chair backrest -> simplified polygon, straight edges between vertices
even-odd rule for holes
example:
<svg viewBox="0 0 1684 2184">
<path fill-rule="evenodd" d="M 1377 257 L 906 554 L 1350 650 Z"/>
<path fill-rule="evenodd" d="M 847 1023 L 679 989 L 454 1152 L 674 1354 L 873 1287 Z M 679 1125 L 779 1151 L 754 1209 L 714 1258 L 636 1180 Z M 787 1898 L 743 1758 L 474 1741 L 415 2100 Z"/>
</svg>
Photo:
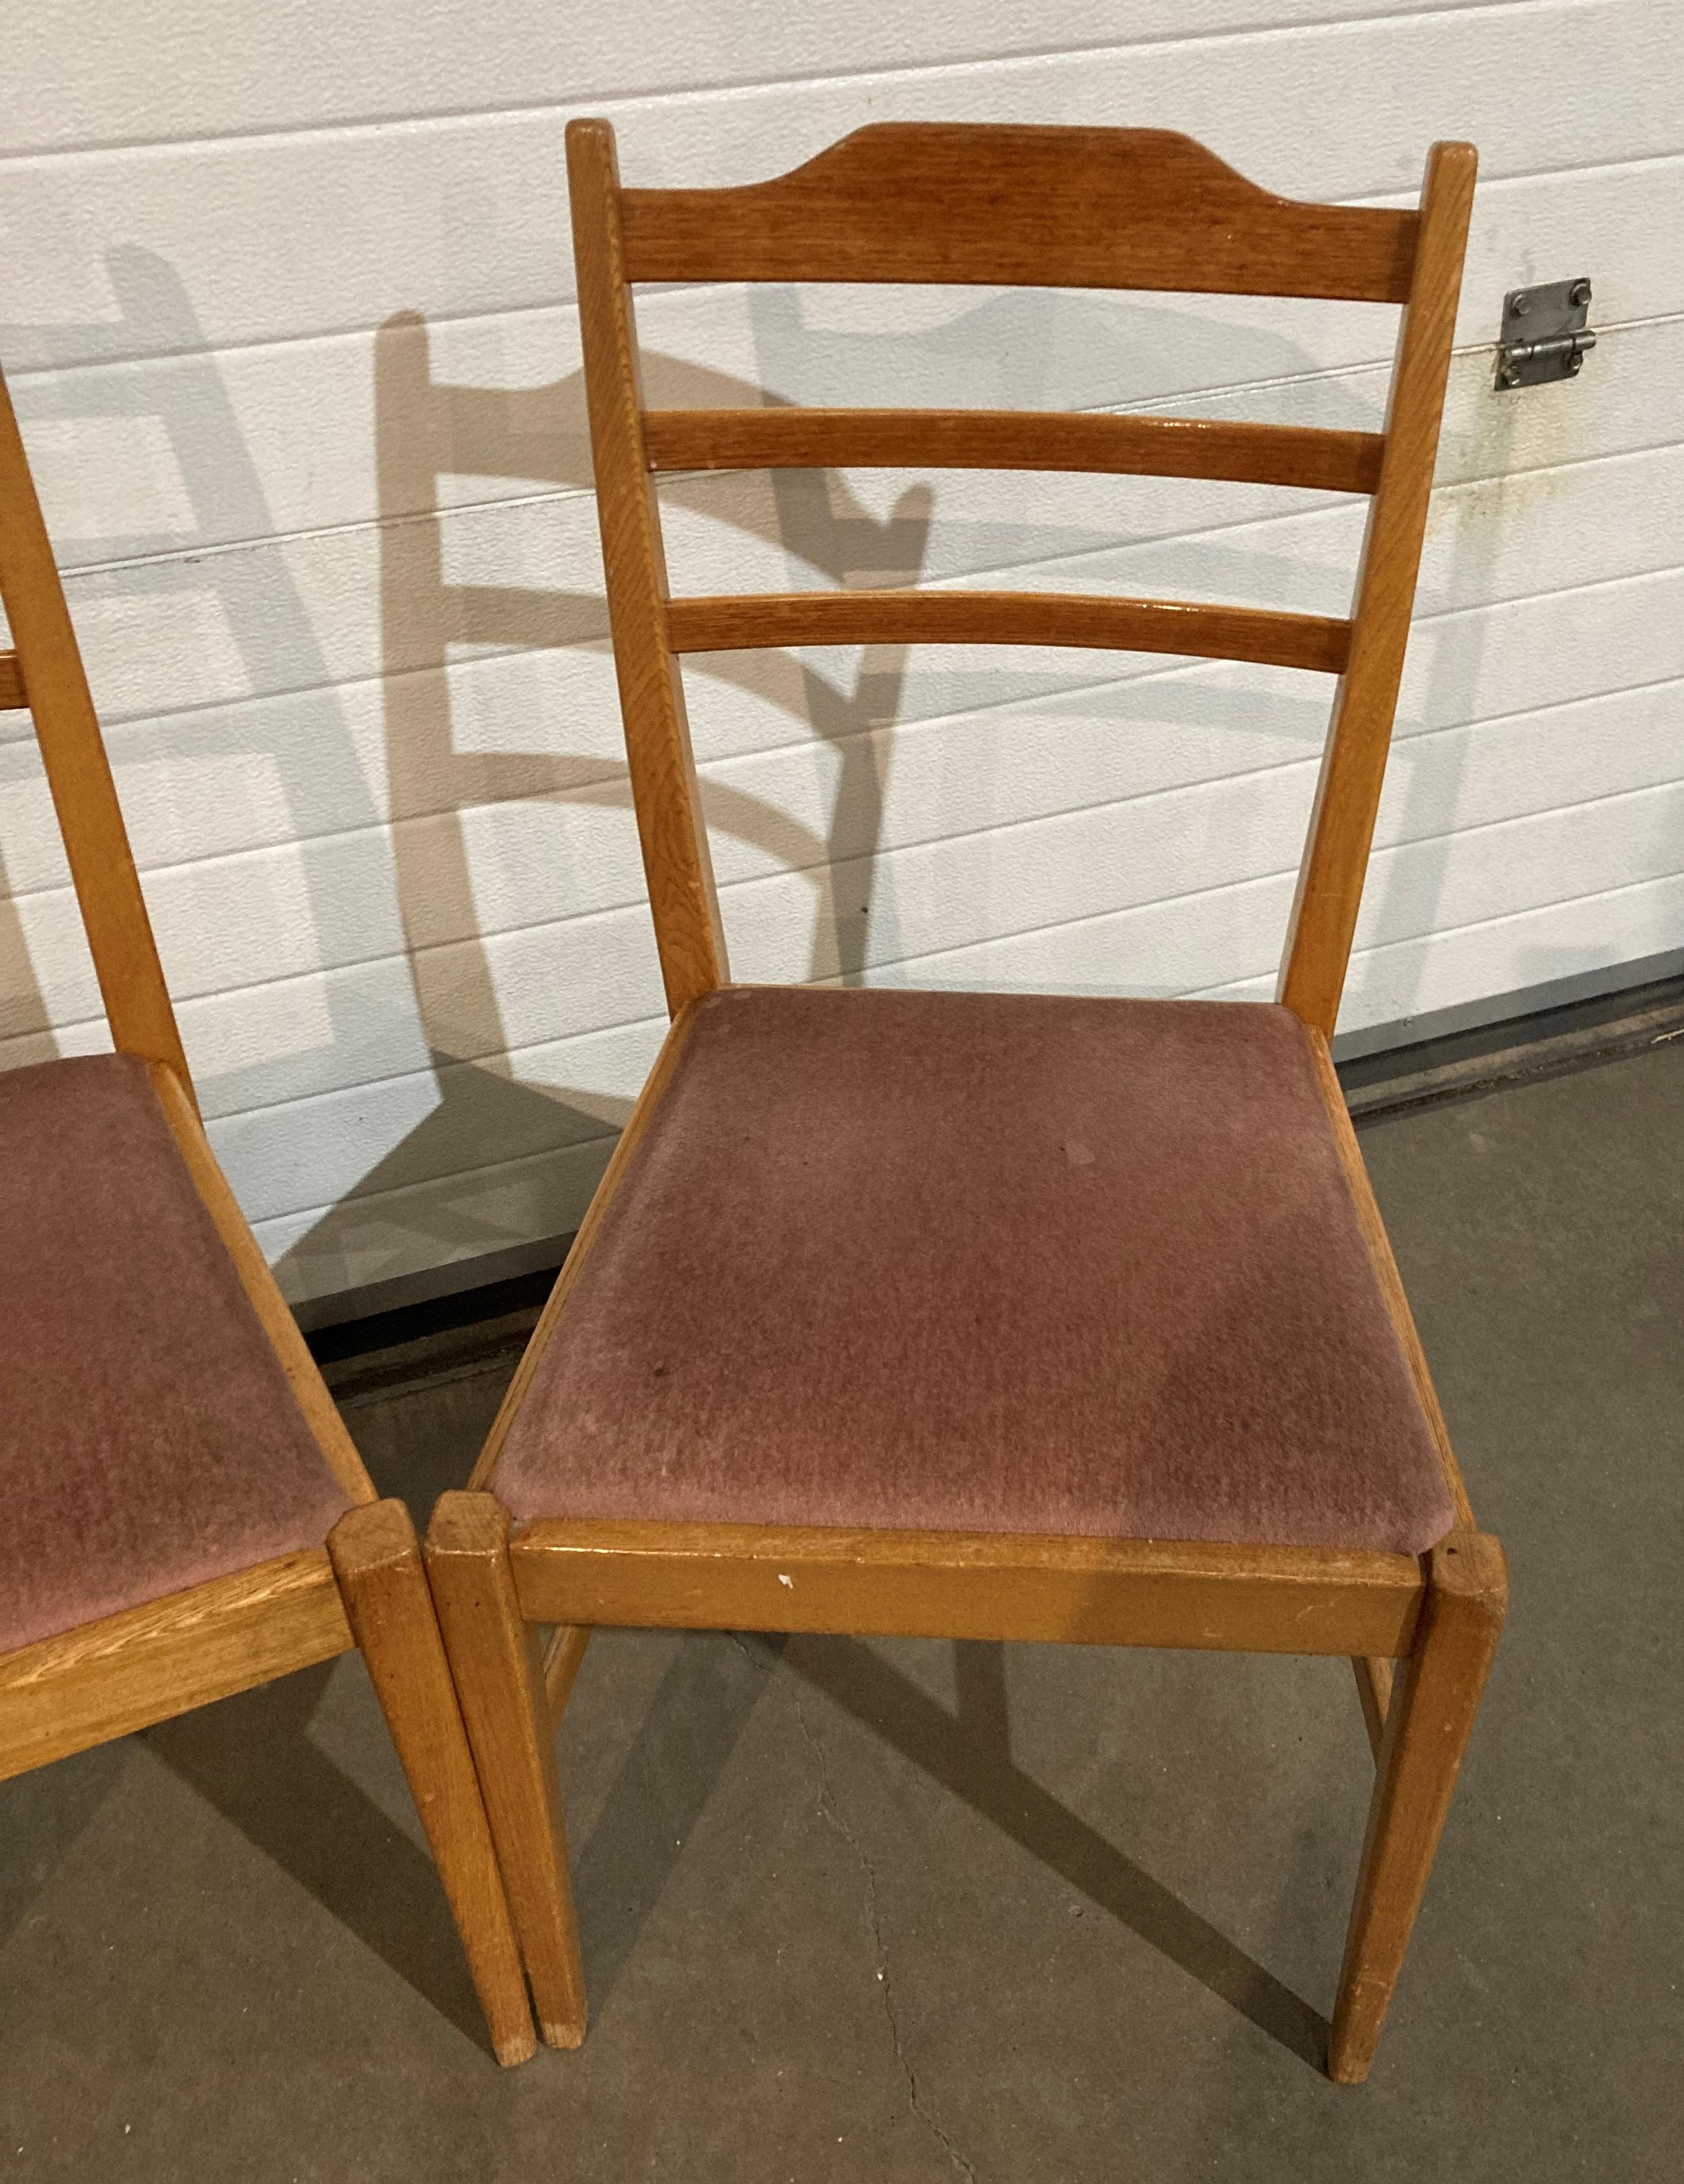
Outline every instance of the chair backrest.
<svg viewBox="0 0 1684 2184">
<path fill-rule="evenodd" d="M 569 124 L 567 148 L 583 340 L 608 597 L 633 788 L 668 1004 L 674 1011 L 728 975 L 678 663 L 685 652 L 793 644 L 940 642 L 1065 644 L 1226 657 L 1330 671 L 1340 678 L 1283 961 L 1280 998 L 1330 1037 L 1352 945 L 1400 682 L 1434 465 L 1476 164 L 1472 146 L 1441 142 L 1430 153 L 1419 212 L 1304 203 L 1260 190 L 1189 137 L 1161 131 L 934 124 L 867 126 L 790 173 L 756 186 L 700 190 L 622 188 L 611 125 L 596 119 Z M 642 399 L 631 289 L 635 281 L 934 282 L 1172 290 L 1385 302 L 1404 306 L 1386 423 L 1382 433 L 1134 415 L 789 408 L 650 412 Z M 808 466 L 1024 468 L 1221 478 L 1368 493 L 1372 501 L 1351 619 L 1144 599 L 914 589 L 672 599 L 653 481 L 661 471 Z"/>
<path fill-rule="evenodd" d="M 0 375 L 0 594 L 14 649 L 0 651 L 0 708 L 31 711 L 111 1033 L 116 1049 L 168 1065 L 192 1099 L 192 1084 L 72 623 L 8 393 Z"/>
</svg>

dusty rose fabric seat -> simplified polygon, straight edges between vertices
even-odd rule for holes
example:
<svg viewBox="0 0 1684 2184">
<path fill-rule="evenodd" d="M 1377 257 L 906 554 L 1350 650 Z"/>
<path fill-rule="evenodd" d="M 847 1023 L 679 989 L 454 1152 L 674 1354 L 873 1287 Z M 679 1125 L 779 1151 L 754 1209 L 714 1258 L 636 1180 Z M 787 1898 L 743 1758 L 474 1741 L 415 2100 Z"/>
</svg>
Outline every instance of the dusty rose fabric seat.
<svg viewBox="0 0 1684 2184">
<path fill-rule="evenodd" d="M 744 987 L 699 1002 L 682 1056 L 549 1342 L 490 1483 L 513 1515 L 1029 1532 L 1424 1551 L 1450 1529 L 1453 1510 L 1442 1470 L 1359 1228 L 1301 1022 L 1279 1006 Z"/>
<path fill-rule="evenodd" d="M 63 1061 L 0 1074 L 0 1473 L 7 1516 L 0 1537 L 0 1652 L 301 1547 L 319 1546 L 348 1504 L 313 1438 L 170 1132 L 142 1062 L 114 1055 Z"/>
</svg>

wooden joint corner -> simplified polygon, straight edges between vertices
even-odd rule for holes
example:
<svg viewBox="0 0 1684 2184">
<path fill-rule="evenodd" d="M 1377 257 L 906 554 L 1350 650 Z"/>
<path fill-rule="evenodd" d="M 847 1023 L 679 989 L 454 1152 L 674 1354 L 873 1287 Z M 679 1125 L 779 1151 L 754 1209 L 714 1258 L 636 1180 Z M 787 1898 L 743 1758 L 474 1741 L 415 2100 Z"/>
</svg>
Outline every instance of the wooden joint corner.
<svg viewBox="0 0 1684 2184">
<path fill-rule="evenodd" d="M 1429 1553 L 1427 1571 L 1430 1591 L 1445 1600 L 1480 1607 L 1499 1625 L 1506 1614 L 1508 1598 L 1508 1577 L 1506 1557 L 1499 1540 L 1493 1535 L 1458 1529 L 1450 1534 Z"/>
<path fill-rule="evenodd" d="M 427 1535 L 425 1552 L 429 1561 L 441 1556 L 506 1557 L 510 1523 L 509 1513 L 496 1496 L 486 1491 L 455 1490 L 443 1493 L 436 1507 Z"/>
<path fill-rule="evenodd" d="M 409 1561 L 418 1554 L 418 1539 L 408 1508 L 401 1500 L 389 1498 L 355 1505 L 337 1521 L 327 1538 L 327 1549 L 341 1583 L 350 1584 L 370 1572 Z"/>
</svg>

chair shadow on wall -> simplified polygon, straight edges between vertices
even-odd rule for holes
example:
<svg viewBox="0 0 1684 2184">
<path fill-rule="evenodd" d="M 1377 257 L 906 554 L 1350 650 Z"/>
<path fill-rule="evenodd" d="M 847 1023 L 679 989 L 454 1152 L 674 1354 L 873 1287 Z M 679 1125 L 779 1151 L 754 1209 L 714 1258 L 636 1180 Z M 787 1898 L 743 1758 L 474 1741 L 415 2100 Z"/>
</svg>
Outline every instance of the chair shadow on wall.
<svg viewBox="0 0 1684 2184">
<path fill-rule="evenodd" d="M 278 527 L 237 412 L 177 273 L 153 253 L 121 248 L 106 259 L 117 316 L 99 325 L 8 329 L 4 348 L 17 364 L 104 365 L 162 353 L 168 368 L 20 376 L 14 387 L 25 422 L 110 417 L 162 426 L 187 520 L 156 535 L 82 538 L 75 602 L 205 602 L 237 656 L 245 690 L 178 697 L 173 718 L 106 716 L 120 768 L 149 759 L 260 760 L 278 784 L 320 972 L 311 983 L 326 1037 L 288 1041 L 285 1056 L 197 1071 L 205 1110 L 212 1118 L 370 1087 L 375 1137 L 421 1100 L 415 1064 L 440 1045 L 431 1020 L 449 1011 L 449 978 L 435 975 L 439 956 L 403 945 L 424 915 L 400 901 L 397 854 L 308 599 L 275 540 Z M 276 1263 L 284 1284 L 309 1260 L 318 1288 L 354 1284 L 321 1281 L 321 1263 L 353 1224 L 367 1232 L 370 1195 L 401 1190 L 442 1173 L 437 1132 L 405 1157 L 403 1143 L 341 1190 L 347 1159 L 330 1111 L 319 1112 L 313 1144 L 270 1161 L 268 1188 L 293 1194 L 247 1208 L 256 1222 L 298 1210 L 300 1193 L 326 1180 L 335 1201 Z M 472 1120 L 483 1127 L 457 1169 L 601 1134 L 613 1120 L 479 1070 L 488 1088 Z M 43 1059 L 57 1050 L 17 911 L 8 900 L 0 912 L 0 1034 L 8 1062 Z M 413 1264 L 416 1228 L 434 1257 L 471 1256 L 485 1239 L 469 1211 L 417 1198 L 413 1190 L 394 1207 L 395 1258 Z M 26 716 L 0 721 L 0 780 L 35 766 Z M 174 972 L 190 1053 L 196 1048 L 192 992 L 167 928 L 159 933 L 167 974 Z M 360 1254 L 362 1281 L 384 1273 L 377 1244 Z M 344 845 L 355 842 L 363 883 L 346 887 Z M 471 959 L 478 940 L 471 927 L 450 937 Z"/>
<path fill-rule="evenodd" d="M 510 1024 L 499 994 L 493 949 L 481 929 L 468 816 L 499 802 L 568 804 L 631 815 L 626 768 L 584 749 L 569 754 L 463 749 L 453 712 L 453 652 L 471 646 L 481 658 L 566 649 L 608 655 L 606 612 L 599 592 L 450 582 L 439 480 L 445 474 L 520 482 L 547 493 L 589 492 L 590 469 L 581 376 L 520 390 L 445 385 L 432 377 L 428 329 L 417 315 L 391 319 L 376 337 L 376 392 L 386 759 L 395 898 L 438 1095 L 432 1108 L 294 1248 L 302 1258 L 364 1217 L 365 1203 L 427 1178 L 577 1152 L 582 1167 L 560 1202 L 580 1210 L 631 1104 L 628 1097 L 552 1091 L 517 1079 L 510 1060 L 533 1045 Z M 828 894 L 835 833 L 874 840 L 881 792 L 870 751 L 854 748 L 864 708 L 892 715 L 899 673 L 879 659 L 850 698 L 811 672 L 802 678 L 813 728 L 841 752 L 831 838 L 822 837 L 761 799 L 715 781 L 705 791 L 711 825 L 811 878 L 817 898 Z M 928 494 L 909 493 L 888 525 L 834 513 L 805 482 L 775 493 L 769 530 L 839 581 L 859 560 L 915 575 L 927 526 Z M 460 1257 L 477 1241 L 490 1257 L 506 1240 L 465 1207 L 445 1215 L 435 1202 L 429 1235 Z M 717 398 L 760 400 L 759 391 L 678 365 L 663 375 Z M 845 933 L 834 966 L 845 979 L 861 975 Z M 556 906 L 538 895 L 529 905 L 533 924 L 553 920 Z M 538 1251 L 559 1240 L 547 1232 L 534 1239 Z"/>
</svg>

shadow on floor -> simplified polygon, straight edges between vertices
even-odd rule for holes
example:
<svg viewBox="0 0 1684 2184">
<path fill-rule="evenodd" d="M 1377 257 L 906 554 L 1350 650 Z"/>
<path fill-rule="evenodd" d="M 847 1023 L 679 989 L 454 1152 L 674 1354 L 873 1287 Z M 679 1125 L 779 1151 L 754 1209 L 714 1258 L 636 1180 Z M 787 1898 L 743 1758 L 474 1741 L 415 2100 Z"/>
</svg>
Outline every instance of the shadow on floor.
<svg viewBox="0 0 1684 2184">
<path fill-rule="evenodd" d="M 961 1642 L 957 1646 L 959 1708 L 951 1714 L 862 1643 L 849 1639 L 802 1640 L 789 1653 L 790 1669 L 1099 1908 L 1112 1916 L 1317 2071 L 1325 2068 L 1328 2021 L 1012 1763 L 1008 1742 L 1003 1650 L 997 1643 Z"/>
<path fill-rule="evenodd" d="M 432 1860 L 309 1740 L 309 1724 L 336 1664 L 329 1661 L 144 1731 L 146 1744 L 181 1778 L 454 2026 L 490 2055 L 488 2039 Z"/>
</svg>

